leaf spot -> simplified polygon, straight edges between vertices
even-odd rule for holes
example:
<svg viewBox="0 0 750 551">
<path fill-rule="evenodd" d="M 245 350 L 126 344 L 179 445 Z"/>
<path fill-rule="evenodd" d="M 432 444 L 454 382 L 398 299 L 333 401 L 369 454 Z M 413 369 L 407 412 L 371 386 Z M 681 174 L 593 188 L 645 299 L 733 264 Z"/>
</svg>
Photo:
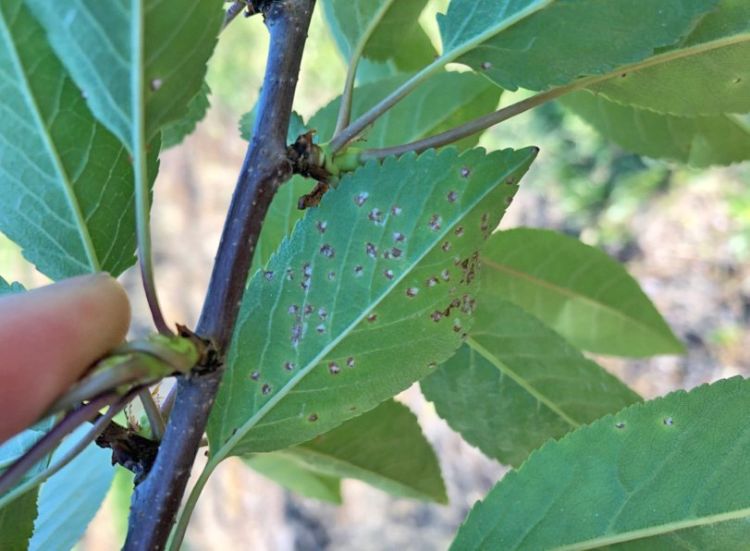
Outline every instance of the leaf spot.
<svg viewBox="0 0 750 551">
<path fill-rule="evenodd" d="M 292 371 L 294 370 L 296 366 L 294 363 L 286 361 L 284 365 L 284 369 L 287 371 Z"/>
<path fill-rule="evenodd" d="M 373 313 L 369 315 L 368 315 L 366 319 L 369 323 L 372 323 L 376 321 L 377 319 L 377 314 Z"/>
<path fill-rule="evenodd" d="M 163 80 L 159 78 L 155 78 L 150 81 L 150 88 L 153 92 L 157 91 L 161 88 L 163 84 Z"/>
<path fill-rule="evenodd" d="M 455 191 L 451 191 L 447 194 L 446 198 L 449 203 L 453 203 L 457 200 L 458 196 L 458 195 Z"/>
<path fill-rule="evenodd" d="M 260 374 L 258 371 L 253 371 L 250 376 L 250 379 L 254 381 L 255 381 L 259 380 Z"/>
<path fill-rule="evenodd" d="M 271 386 L 267 383 L 265 383 L 262 387 L 261 391 L 263 395 L 267 395 L 270 394 L 272 390 Z"/>
<path fill-rule="evenodd" d="M 335 255 L 335 249 L 329 244 L 325 244 L 320 248 L 320 252 L 324 257 L 329 258 L 333 258 Z"/>
<path fill-rule="evenodd" d="M 336 272 L 334 271 L 329 271 L 327 275 L 328 282 L 329 281 L 334 281 L 336 277 Z"/>
<path fill-rule="evenodd" d="M 457 237 L 462 237 L 464 234 L 464 230 L 463 226 L 458 226 L 455 230 L 454 232 Z"/>
<path fill-rule="evenodd" d="M 460 171 L 460 173 L 461 177 L 466 178 L 468 178 L 471 174 L 471 170 L 467 167 L 462 167 Z"/>
<path fill-rule="evenodd" d="M 449 241 L 446 241 L 442 244 L 441 249 L 445 252 L 451 251 L 450 250 L 452 245 L 451 244 Z"/>
<path fill-rule="evenodd" d="M 369 257 L 374 259 L 377 258 L 377 247 L 372 243 L 368 242 L 366 245 L 366 253 Z"/>
<path fill-rule="evenodd" d="M 318 420 L 318 415 L 315 413 L 313 413 L 308 416 L 308 420 L 311 422 L 314 422 Z"/>
<path fill-rule="evenodd" d="M 356 195 L 355 195 L 353 200 L 356 205 L 360 207 L 364 205 L 364 204 L 367 200 L 370 194 L 366 192 L 362 192 Z"/>
<path fill-rule="evenodd" d="M 437 285 L 438 283 L 438 279 L 435 277 L 433 276 L 426 280 L 426 285 L 429 287 L 433 287 Z"/>
<path fill-rule="evenodd" d="M 392 280 L 394 277 L 394 273 L 392 270 L 388 269 L 387 268 L 384 272 L 385 277 L 390 280 Z"/>
<path fill-rule="evenodd" d="M 419 289 L 415 287 L 411 287 L 406 290 L 406 293 L 407 297 L 412 298 L 416 297 L 419 292 Z"/>
<path fill-rule="evenodd" d="M 264 271 L 264 278 L 268 281 L 272 281 L 272 280 L 274 276 L 274 272 L 272 271 Z"/>
<path fill-rule="evenodd" d="M 328 365 L 329 372 L 333 375 L 339 374 L 341 370 L 337 363 L 331 361 Z"/>
<path fill-rule="evenodd" d="M 406 237 L 403 233 L 399 232 L 394 232 L 393 235 L 393 240 L 397 243 L 401 243 L 405 241 Z"/>
<path fill-rule="evenodd" d="M 357 265 L 354 269 L 355 276 L 358 277 L 362 276 L 363 272 L 363 268 L 361 265 Z"/>
<path fill-rule="evenodd" d="M 488 70 L 492 67 L 492 63 L 488 61 L 485 61 L 481 63 L 481 68 L 484 70 Z"/>
<path fill-rule="evenodd" d="M 368 217 L 371 221 L 377 225 L 381 225 L 383 220 L 383 215 L 381 211 L 377 208 L 373 208 L 368 215 Z"/>
<path fill-rule="evenodd" d="M 442 221 L 441 217 L 437 214 L 433 214 L 428 224 L 431 230 L 434 231 L 438 231 L 440 230 L 442 225 Z"/>
<path fill-rule="evenodd" d="M 664 425 L 671 426 L 674 424 L 673 418 L 672 417 L 668 417 L 663 420 Z"/>
<path fill-rule="evenodd" d="M 623 422 L 617 422 L 615 425 L 616 428 L 619 429 L 624 429 L 625 427 L 625 423 Z"/>
<path fill-rule="evenodd" d="M 325 325 L 321 323 L 316 327 L 316 331 L 320 334 L 326 333 L 325 332 Z"/>
<path fill-rule="evenodd" d="M 402 213 L 402 209 L 398 205 L 394 205 L 391 207 L 391 211 L 394 216 L 398 216 Z"/>
<path fill-rule="evenodd" d="M 318 221 L 316 224 L 317 230 L 322 234 L 326 233 L 327 225 L 327 221 Z"/>
<path fill-rule="evenodd" d="M 351 357 L 351 356 L 347 358 L 346 363 L 347 367 L 352 368 L 356 367 L 355 366 L 355 361 L 354 357 Z"/>
<path fill-rule="evenodd" d="M 445 281 L 449 281 L 450 279 L 450 273 L 448 269 L 444 269 L 441 273 L 440 275 L 443 280 Z"/>
</svg>

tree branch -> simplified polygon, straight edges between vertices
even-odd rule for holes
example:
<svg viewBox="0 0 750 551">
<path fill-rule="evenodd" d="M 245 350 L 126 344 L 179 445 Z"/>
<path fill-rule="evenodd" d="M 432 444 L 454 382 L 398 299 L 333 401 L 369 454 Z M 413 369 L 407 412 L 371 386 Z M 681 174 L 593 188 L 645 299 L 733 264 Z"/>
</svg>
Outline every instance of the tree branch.
<svg viewBox="0 0 750 551">
<path fill-rule="evenodd" d="M 278 187 L 291 176 L 291 168 L 286 156 L 286 136 L 302 55 L 315 0 L 272 0 L 261 3 L 264 19 L 270 34 L 270 44 L 265 76 L 252 137 L 238 180 L 227 217 L 202 312 L 196 333 L 213 341 L 219 354 L 217 359 L 204 367 L 207 372 L 180 379 L 174 407 L 154 465 L 145 480 L 137 486 L 133 496 L 128 535 L 125 545 L 126 550 L 162 550 L 175 519 L 219 384 L 222 373 L 221 361 L 229 345 L 256 245 L 267 210 Z"/>
</svg>

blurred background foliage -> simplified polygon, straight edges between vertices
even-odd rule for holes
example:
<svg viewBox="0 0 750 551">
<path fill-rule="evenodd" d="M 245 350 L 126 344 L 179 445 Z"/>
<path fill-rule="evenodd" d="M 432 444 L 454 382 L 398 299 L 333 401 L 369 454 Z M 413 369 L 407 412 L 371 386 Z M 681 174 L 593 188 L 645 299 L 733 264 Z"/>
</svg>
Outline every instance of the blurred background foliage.
<svg viewBox="0 0 750 551">
<path fill-rule="evenodd" d="M 599 247 L 625 263 L 688 346 L 687 356 L 634 361 L 599 358 L 646 398 L 738 373 L 749 373 L 750 273 L 746 266 L 750 253 L 750 166 L 746 164 L 700 171 L 635 156 L 609 143 L 580 120 L 553 102 L 509 121 L 485 133 L 479 144 L 489 149 L 538 145 L 542 151 L 501 227 L 523 225 L 552 228 Z M 408 549 L 443 549 L 473 502 L 486 492 L 505 470 L 463 442 L 436 415 L 413 388 L 399 397 L 415 411 L 443 466 L 451 503 L 448 507 L 392 498 L 355 481 L 346 481 L 342 508 L 293 496 L 233 460 L 222 465 L 201 500 L 189 532 L 187 546 L 192 549 L 233 549 L 239 542 L 251 549 L 383 549 L 404 546 Z M 223 33 L 208 71 L 211 111 L 185 143 L 164 153 L 154 199 L 154 239 L 158 281 L 167 318 L 192 324 L 196 321 L 234 180 L 246 147 L 237 130 L 239 118 L 255 104 L 267 53 L 267 36 L 260 17 L 239 18 Z M 341 92 L 346 66 L 324 24 L 318 8 L 311 27 L 294 107 L 306 120 Z M 109 549 L 118 547 L 124 535 L 130 483 L 128 474 L 119 471 L 107 502 L 79 549 Z M 18 248 L 0 234 L 0 274 L 32 287 L 46 282 L 24 259 Z M 135 316 L 133 335 L 150 331 L 135 269 L 122 276 L 132 298 Z M 447 0 L 432 1 L 420 20 L 436 42 L 435 11 L 444 11 Z M 504 94 L 501 104 L 511 104 L 525 93 Z M 414 530 L 419 530 L 420 542 L 413 541 Z"/>
</svg>

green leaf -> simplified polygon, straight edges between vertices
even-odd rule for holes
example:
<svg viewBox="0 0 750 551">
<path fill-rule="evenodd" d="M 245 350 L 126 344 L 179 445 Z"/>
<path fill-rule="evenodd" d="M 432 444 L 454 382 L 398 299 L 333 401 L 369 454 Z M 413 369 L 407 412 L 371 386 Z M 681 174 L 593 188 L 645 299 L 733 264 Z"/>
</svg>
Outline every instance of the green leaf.
<svg viewBox="0 0 750 551">
<path fill-rule="evenodd" d="M 485 296 L 493 295 L 500 300 L 510 300 L 543 321 L 577 347 L 597 353 L 634 357 L 682 353 L 684 349 L 648 298 L 622 266 L 604 253 L 577 240 L 551 231 L 525 228 L 495 233 L 482 250 L 482 259 Z"/>
<path fill-rule="evenodd" d="M 135 234 L 132 192 L 133 172 L 126 149 L 90 113 L 83 98 L 46 42 L 44 32 L 20 0 L 6 0 L 0 4 L 0 90 L 3 112 L 0 120 L 0 193 L 5 199 L 0 206 L 0 230 L 23 248 L 24 256 L 46 275 L 54 280 L 104 269 L 116 276 L 134 263 Z M 156 174 L 157 141 L 152 147 L 152 172 Z"/>
<path fill-rule="evenodd" d="M 33 532 L 34 522 L 37 512 L 37 499 L 38 489 L 34 489 L 15 500 L 12 507 L 0 508 L 0 548 L 4 551 L 26 551 Z"/>
<path fill-rule="evenodd" d="M 222 0 L 186 1 L 132 0 L 115 5 L 97 0 L 69 0 L 62 4 L 54 0 L 25 0 L 46 30 L 54 48 L 87 98 L 87 102 L 97 118 L 135 152 L 138 127 L 142 126 L 146 142 L 154 137 L 162 127 L 187 115 L 190 102 L 203 87 L 207 62 L 214 48 L 223 18 Z"/>
<path fill-rule="evenodd" d="M 692 29 L 698 17 L 710 10 L 718 0 L 595 0 L 503 0 L 452 0 L 445 15 L 438 18 L 443 45 L 443 58 L 463 63 L 484 74 L 505 89 L 514 90 L 519 87 L 535 90 L 566 84 L 581 76 L 605 74 L 624 64 L 636 62 L 652 55 L 655 49 L 673 44 Z"/>
<path fill-rule="evenodd" d="M 415 415 L 406 406 L 389 399 L 369 412 L 348 421 L 335 429 L 298 446 L 270 454 L 289 458 L 313 472 L 338 478 L 351 478 L 360 480 L 395 496 L 447 503 L 447 497 L 438 462 L 433 450 L 423 435 Z"/>
<path fill-rule="evenodd" d="M 313 471 L 309 469 L 294 458 L 285 455 L 281 452 L 274 452 L 266 454 L 259 454 L 244 459 L 245 463 L 259 473 L 285 488 L 302 496 L 338 504 L 342 503 L 340 484 L 340 479 Z"/>
<path fill-rule="evenodd" d="M 502 90 L 493 85 L 485 79 L 472 73 L 444 72 L 436 75 L 425 83 L 378 119 L 374 125 L 366 134 L 367 148 L 376 148 L 403 144 L 444 131 L 492 111 L 497 107 Z M 405 81 L 407 77 L 400 75 L 355 88 L 352 109 L 353 118 L 362 115 Z M 308 126 L 316 130 L 322 141 L 327 141 L 333 134 L 340 102 L 338 97 L 312 117 Z M 474 146 L 480 138 L 476 135 L 452 145 L 461 149 Z"/>
<path fill-rule="evenodd" d="M 621 76 L 592 88 L 616 101 L 664 113 L 686 116 L 705 115 L 717 115 L 723 113 L 746 113 L 750 111 L 750 65 L 747 61 L 750 57 L 750 4 L 745 0 L 721 0 L 717 10 L 708 14 L 688 37 L 677 45 L 662 52 L 637 71 L 629 71 Z"/>
<path fill-rule="evenodd" d="M 434 59 L 435 51 L 429 38 L 417 21 L 428 0 L 323 0 L 323 12 L 339 48 L 348 62 L 355 51 L 361 51 L 365 58 L 383 62 L 391 59 L 400 70 L 415 70 L 429 63 Z"/>
<path fill-rule="evenodd" d="M 210 417 L 208 431 L 213 463 L 228 455 L 271 451 L 306 441 L 379 404 L 427 374 L 435 362 L 443 361 L 455 351 L 472 315 L 475 261 L 481 240 L 496 226 L 521 177 L 537 153 L 533 148 L 516 152 L 507 150 L 486 155 L 481 149 L 459 154 L 453 149 L 385 160 L 384 164 L 370 163 L 342 179 L 337 189 L 329 191 L 318 209 L 310 209 L 266 267 L 252 278 L 243 300 L 220 391 Z"/>
<path fill-rule="evenodd" d="M 297 137 L 308 131 L 307 126 L 301 116 L 296 112 L 291 112 L 289 127 L 287 133 L 287 143 L 291 144 L 296 141 Z M 241 137 L 249 142 L 252 136 L 253 127 L 255 123 L 255 107 L 252 110 L 246 113 L 240 118 L 239 127 Z"/>
<path fill-rule="evenodd" d="M 615 412 L 639 400 L 638 395 L 594 362 L 589 360 L 557 334 L 513 304 L 492 297 L 487 301 L 480 292 L 475 320 L 466 344 L 449 360 L 429 377 L 420 383 L 426 398 L 435 403 L 438 414 L 469 443 L 476 446 L 487 455 L 509 465 L 518 466 L 535 449 L 551 438 L 557 438 L 606 414 Z"/>
<path fill-rule="evenodd" d="M 429 81 L 378 120 L 367 135 L 367 147 L 383 147 L 413 141 L 448 129 L 493 110 L 498 104 L 501 90 L 477 75 L 453 72 L 441 74 Z M 263 266 L 304 213 L 297 208 L 299 198 L 311 190 L 313 182 L 300 177 L 296 177 L 281 186 L 275 197 L 264 222 L 263 231 L 255 254 L 254 267 Z M 353 111 L 355 117 L 363 113 L 378 102 L 384 95 L 398 87 L 406 79 L 403 75 L 355 88 Z M 340 101 L 339 97 L 316 113 L 307 126 L 315 129 L 323 142 L 333 135 Z M 296 123 L 293 117 L 289 133 L 290 142 L 306 130 L 300 117 Z M 477 143 L 479 134 L 452 144 L 459 149 L 471 147 Z M 241 125 L 244 137 L 249 134 L 252 123 L 244 119 Z"/>
<path fill-rule="evenodd" d="M 30 551 L 45 551 L 51 549 L 71 549 L 83 535 L 88 525 L 97 512 L 111 485 L 115 471 L 112 465 L 110 452 L 92 443 L 72 461 L 43 484 L 39 493 L 38 505 L 39 513 L 34 524 L 34 534 L 30 543 Z M 82 426 L 71 434 L 52 455 L 52 463 L 64 454 L 88 432 L 89 426 Z"/>
<path fill-rule="evenodd" d="M 209 96 L 211 91 L 207 83 L 204 82 L 198 94 L 189 102 L 187 114 L 182 118 L 167 124 L 162 130 L 162 145 L 163 149 L 170 148 L 179 144 L 189 135 L 194 131 L 197 125 L 205 116 L 210 106 Z"/>
<path fill-rule="evenodd" d="M 716 165 L 725 165 L 750 159 L 750 127 L 735 116 L 722 114 L 702 117 L 680 117 L 624 105 L 608 100 L 603 96 L 595 95 L 582 91 L 564 97 L 560 102 L 599 132 L 625 149 L 641 155 L 678 161 L 700 168 Z"/>
<path fill-rule="evenodd" d="M 747 405 L 750 401 L 750 381 L 734 378 L 630 407 L 613 416 L 608 416 L 536 451 L 518 471 L 511 472 L 475 507 L 460 530 L 452 548 L 463 551 L 478 549 L 596 549 L 619 544 L 616 549 L 745 549 L 750 535 L 750 472 L 745 465 L 750 449 L 750 432 L 746 420 Z"/>
<path fill-rule="evenodd" d="M 21 292 L 25 290 L 22 284 L 15 282 L 10 283 L 0 276 L 0 295 L 4 294 L 8 294 Z"/>
</svg>

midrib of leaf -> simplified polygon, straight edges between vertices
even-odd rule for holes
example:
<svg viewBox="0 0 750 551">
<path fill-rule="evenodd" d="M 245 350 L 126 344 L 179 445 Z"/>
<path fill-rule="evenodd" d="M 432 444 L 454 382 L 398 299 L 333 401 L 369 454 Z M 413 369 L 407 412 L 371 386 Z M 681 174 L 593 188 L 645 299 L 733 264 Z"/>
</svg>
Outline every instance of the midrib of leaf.
<svg viewBox="0 0 750 551">
<path fill-rule="evenodd" d="M 149 203 L 147 169 L 145 155 L 146 142 L 145 138 L 144 59 L 144 17 L 143 0 L 132 0 L 132 7 L 130 31 L 132 60 L 130 66 L 132 132 L 131 137 L 131 150 L 134 160 L 135 204 L 136 208 L 138 253 L 141 260 L 141 266 L 148 270 L 150 265 L 150 235 L 148 227 Z"/>
<path fill-rule="evenodd" d="M 0 17 L 0 32 L 11 56 L 17 76 L 23 85 L 25 100 L 33 115 L 34 122 L 45 145 L 46 150 L 53 164 L 62 185 L 63 191 L 74 218 L 84 250 L 93 272 L 101 271 L 101 266 L 82 212 L 73 188 L 73 184 L 63 165 L 54 143 L 42 119 L 39 107 L 27 78 L 14 40 L 4 17 Z"/>
<path fill-rule="evenodd" d="M 403 270 L 398 277 L 394 277 L 389 286 L 385 287 L 379 296 L 375 297 L 367 307 L 363 307 L 361 313 L 353 320 L 311 360 L 302 368 L 247 421 L 239 427 L 229 439 L 217 451 L 209 460 L 205 470 L 212 470 L 247 433 L 260 420 L 280 401 L 313 369 L 323 360 L 328 353 L 332 350 L 362 322 L 371 310 L 383 301 L 412 271 L 434 248 L 434 245 L 425 248 L 419 256 L 415 257 L 409 269 Z M 476 199 L 463 210 L 464 215 L 472 211 L 495 187 L 494 183 L 489 183 L 483 193 L 477 195 Z M 460 223 L 462 216 L 457 216 L 452 224 L 446 226 L 432 242 L 436 244 L 446 237 L 456 224 Z M 504 171 L 508 173 L 518 169 L 525 159 L 508 168 Z"/>
<path fill-rule="evenodd" d="M 649 537 L 667 534 L 681 530 L 740 519 L 750 517 L 750 507 L 733 511 L 686 520 L 673 522 L 609 536 L 605 536 L 570 545 L 555 548 L 555 551 L 581 551 Z"/>
<path fill-rule="evenodd" d="M 387 0 L 376 13 L 374 17 L 364 31 L 354 48 L 350 59 L 350 63 L 357 63 L 370 38 L 395 0 Z"/>
<path fill-rule="evenodd" d="M 581 425 L 565 413 L 554 403 L 538 391 L 525 380 L 517 374 L 504 363 L 497 359 L 497 357 L 481 345 L 471 336 L 466 339 L 466 344 L 494 366 L 501 372 L 509 377 L 533 397 L 552 411 L 571 426 L 573 428 L 577 428 Z M 481 335 L 481 332 L 472 332 L 472 335 Z"/>
<path fill-rule="evenodd" d="M 352 129 L 355 135 L 363 130 L 367 126 L 429 78 L 445 66 L 494 36 L 537 12 L 556 0 L 545 0 L 531 5 L 508 18 L 503 20 L 472 39 L 465 42 L 460 46 L 448 52 L 444 52 L 430 64 L 426 66 L 380 102 L 360 117 L 344 131 Z M 347 143 L 339 144 L 336 140 L 332 140 L 332 148 L 334 153 Z"/>
<path fill-rule="evenodd" d="M 537 277 L 525 272 L 522 272 L 483 257 L 482 260 L 483 265 L 489 266 L 497 270 L 538 285 L 564 296 L 584 302 L 603 310 L 634 325 L 647 331 L 651 331 L 654 328 L 643 324 L 640 320 L 630 317 L 624 313 L 604 303 L 599 302 L 587 296 Z"/>
</svg>

